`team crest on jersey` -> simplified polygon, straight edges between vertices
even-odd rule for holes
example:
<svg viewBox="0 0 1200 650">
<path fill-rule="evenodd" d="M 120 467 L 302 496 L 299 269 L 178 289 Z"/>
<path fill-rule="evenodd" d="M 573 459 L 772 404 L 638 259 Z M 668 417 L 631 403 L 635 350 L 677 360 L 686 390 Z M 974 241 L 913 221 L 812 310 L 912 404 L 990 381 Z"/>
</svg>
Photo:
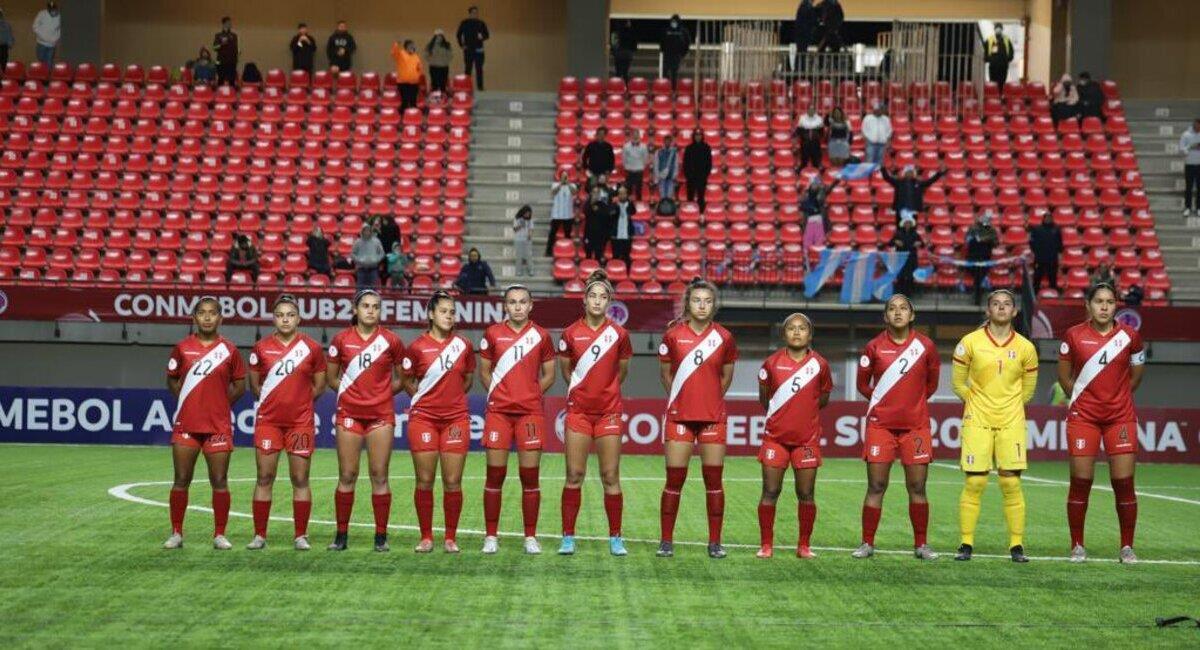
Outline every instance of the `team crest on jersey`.
<svg viewBox="0 0 1200 650">
<path fill-rule="evenodd" d="M 1014 350 L 1008 350 L 1007 353 L 1007 357 L 1011 360 L 1015 360 L 1017 357 L 1017 352 Z"/>
<path fill-rule="evenodd" d="M 1060 355 L 1067 355 L 1070 350 L 1069 344 L 1065 341 L 1063 341 L 1060 346 Z"/>
<path fill-rule="evenodd" d="M 870 365 L 870 358 L 866 355 L 862 355 L 859 361 L 859 365 L 863 368 L 868 368 Z"/>
</svg>

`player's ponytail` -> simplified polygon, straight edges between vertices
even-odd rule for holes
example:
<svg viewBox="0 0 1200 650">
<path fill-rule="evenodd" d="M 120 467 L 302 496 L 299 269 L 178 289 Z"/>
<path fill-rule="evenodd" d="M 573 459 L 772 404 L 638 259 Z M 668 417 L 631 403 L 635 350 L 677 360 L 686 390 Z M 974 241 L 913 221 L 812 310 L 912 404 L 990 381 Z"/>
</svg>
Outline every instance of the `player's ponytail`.
<svg viewBox="0 0 1200 650">
<path fill-rule="evenodd" d="M 450 301 L 453 305 L 455 301 L 454 297 L 450 292 L 440 289 L 433 292 L 426 304 L 427 318 L 430 332 L 433 328 L 433 318 L 434 312 L 439 303 L 443 301 Z"/>
<path fill-rule="evenodd" d="M 585 287 L 584 296 L 588 294 L 593 286 L 598 285 L 602 286 L 606 291 L 610 300 L 615 293 L 613 286 L 609 280 L 607 273 L 601 269 L 597 269 L 590 274 L 585 281 Z"/>
<path fill-rule="evenodd" d="M 686 322 L 690 320 L 689 306 L 691 297 L 694 291 L 699 290 L 707 290 L 712 294 L 714 301 L 714 307 L 711 319 L 715 319 L 720 306 L 720 299 L 717 287 L 712 283 L 699 276 L 695 276 L 688 284 L 684 292 L 682 310 L 679 322 Z"/>
<path fill-rule="evenodd" d="M 364 298 L 369 295 L 375 295 L 377 298 L 381 296 L 376 290 L 367 288 L 357 291 L 353 297 L 352 306 L 351 327 L 359 325 L 356 311 L 359 305 Z"/>
</svg>

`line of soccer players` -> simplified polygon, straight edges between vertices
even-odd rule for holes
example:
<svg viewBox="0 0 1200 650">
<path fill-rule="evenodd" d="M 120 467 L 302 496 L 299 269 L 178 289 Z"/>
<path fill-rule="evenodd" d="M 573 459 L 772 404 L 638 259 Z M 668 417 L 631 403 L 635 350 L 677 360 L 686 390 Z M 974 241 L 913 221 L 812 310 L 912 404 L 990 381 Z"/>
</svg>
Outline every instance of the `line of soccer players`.
<svg viewBox="0 0 1200 650">
<path fill-rule="evenodd" d="M 194 310 L 194 332 L 174 347 L 167 366 L 167 385 L 178 397 L 171 442 L 175 473 L 169 501 L 172 532 L 164 547 L 181 548 L 189 486 L 198 456 L 205 455 L 213 492 L 214 548 L 231 549 L 225 531 L 230 505 L 226 474 L 233 445 L 229 406 L 248 388 L 257 396 L 254 437 L 257 465 L 251 549 L 264 548 L 280 451 L 287 453 L 293 492 L 294 547 L 308 550 L 307 525 L 311 511 L 310 460 L 314 446 L 313 401 L 329 387 L 337 394 L 335 430 L 339 472 L 334 496 L 336 533 L 329 550 L 346 550 L 362 450 L 367 452 L 377 551 L 388 551 L 387 530 L 392 498 L 388 478 L 395 425 L 394 394 L 410 394 L 408 437 L 416 481 L 413 499 L 420 531 L 419 554 L 433 550 L 433 483 L 441 465 L 446 553 L 457 553 L 456 533 L 463 502 L 461 482 L 470 436 L 467 397 L 477 371 L 473 344 L 455 331 L 455 298 L 441 291 L 429 298 L 429 328 L 408 346 L 380 324 L 380 295 L 367 289 L 354 296 L 352 325 L 336 334 L 327 351 L 301 332 L 295 298 L 284 294 L 274 304 L 275 331 L 254 345 L 247 370 L 235 346 L 219 334 L 220 308 L 215 298 L 200 298 Z M 1116 293 L 1103 283 L 1086 293 L 1087 321 L 1068 330 L 1061 343 L 1058 379 L 1071 398 L 1066 425 L 1072 461 L 1068 509 L 1073 561 L 1084 561 L 1083 528 L 1096 457 L 1102 443 L 1109 459 L 1121 533 L 1120 561 L 1134 563 L 1136 417 L 1131 399 L 1144 369 L 1145 351 L 1137 332 L 1115 321 Z M 959 502 L 961 541 L 955 560 L 971 560 L 981 500 L 992 468 L 998 470 L 1012 561 L 1024 562 L 1025 503 L 1019 475 L 1027 467 L 1024 406 L 1034 394 L 1038 361 L 1034 346 L 1011 327 L 1018 308 L 1012 294 L 1001 289 L 988 296 L 986 323 L 962 338 L 953 352 L 953 388 L 964 403 L 961 461 L 966 480 Z M 731 333 L 715 321 L 720 299 L 716 287 L 698 278 L 685 289 L 683 315 L 665 331 L 659 350 L 662 384 L 668 396 L 664 428 L 666 479 L 661 498 L 660 558 L 674 555 L 674 527 L 690 461 L 698 446 L 707 509 L 709 557 L 726 557 L 721 541 L 724 512 L 725 400 L 738 352 Z M 868 484 L 862 507 L 862 542 L 852 556 L 871 558 L 893 461 L 899 456 L 904 467 L 915 558 L 936 559 L 925 538 L 930 514 L 925 487 L 932 446 L 927 403 L 938 386 L 940 363 L 935 343 L 914 329 L 915 308 L 907 297 L 895 294 L 884 306 L 885 329 L 867 344 L 857 366 L 857 389 L 868 401 L 863 449 Z M 555 347 L 548 332 L 530 319 L 533 303 L 528 289 L 515 284 L 504 291 L 505 321 L 489 326 L 480 341 L 478 376 L 487 393 L 483 440 L 487 465 L 483 497 L 485 529 L 483 553 L 497 553 L 502 491 L 511 447 L 517 449 L 526 553 L 541 553 L 536 534 L 540 502 L 540 459 L 545 431 L 542 396 L 556 381 Z M 598 456 L 612 555 L 627 555 L 621 531 L 623 500 L 619 477 L 623 384 L 632 352 L 628 333 L 606 316 L 614 290 L 602 271 L 586 282 L 583 316 L 564 330 L 557 344 L 558 370 L 568 384 L 565 430 L 566 479 L 561 497 L 562 539 L 558 553 L 572 555 L 588 454 L 593 446 Z M 827 404 L 833 387 L 828 362 L 812 348 L 814 322 L 797 312 L 783 321 L 783 346 L 764 361 L 759 372 L 759 399 L 767 414 L 765 437 L 759 453 L 763 480 L 758 513 L 761 535 L 758 558 L 772 557 L 777 502 L 788 466 L 794 469 L 799 521 L 798 557 L 813 557 L 809 542 L 817 514 L 814 490 L 821 459 L 819 410 Z"/>
</svg>

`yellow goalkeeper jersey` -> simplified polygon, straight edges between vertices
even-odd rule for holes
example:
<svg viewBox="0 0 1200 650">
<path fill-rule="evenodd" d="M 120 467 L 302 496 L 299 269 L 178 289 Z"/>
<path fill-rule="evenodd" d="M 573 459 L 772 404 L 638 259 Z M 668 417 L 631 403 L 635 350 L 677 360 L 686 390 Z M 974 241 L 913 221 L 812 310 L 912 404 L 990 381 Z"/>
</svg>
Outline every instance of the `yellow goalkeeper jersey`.
<svg viewBox="0 0 1200 650">
<path fill-rule="evenodd" d="M 1032 397 L 1036 388 L 1038 360 L 1035 346 L 1029 340 L 1013 331 L 1006 341 L 995 341 L 985 325 L 963 337 L 955 348 L 953 356 L 953 391 L 964 403 L 963 426 L 1001 428 L 1024 426 L 1025 419 L 1024 406 Z"/>
</svg>

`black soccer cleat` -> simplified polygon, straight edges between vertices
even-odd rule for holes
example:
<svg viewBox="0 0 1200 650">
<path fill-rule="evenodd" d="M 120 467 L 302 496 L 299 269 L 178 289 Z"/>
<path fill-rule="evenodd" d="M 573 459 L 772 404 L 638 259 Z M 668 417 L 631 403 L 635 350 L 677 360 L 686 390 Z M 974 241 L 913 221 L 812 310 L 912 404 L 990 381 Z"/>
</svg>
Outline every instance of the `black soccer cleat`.
<svg viewBox="0 0 1200 650">
<path fill-rule="evenodd" d="M 669 558 L 674 556 L 674 551 L 673 542 L 669 541 L 661 541 L 659 547 L 656 552 L 656 556 L 662 558 Z"/>
<path fill-rule="evenodd" d="M 954 559 L 957 561 L 968 561 L 972 559 L 973 548 L 972 545 L 964 543 L 960 545 Z"/>
<path fill-rule="evenodd" d="M 1024 553 L 1023 545 L 1015 545 L 1010 550 L 1011 560 L 1016 563 L 1027 563 L 1029 560 Z"/>
<path fill-rule="evenodd" d="M 334 541 L 327 547 L 327 550 L 334 551 L 345 551 L 348 547 L 348 533 L 336 533 Z"/>
<path fill-rule="evenodd" d="M 723 546 L 719 543 L 710 543 L 707 548 L 708 556 L 713 559 L 724 559 L 727 555 L 727 553 Z"/>
<path fill-rule="evenodd" d="M 374 550 L 377 552 L 388 552 L 391 550 L 387 540 L 387 533 L 375 533 Z"/>
</svg>

